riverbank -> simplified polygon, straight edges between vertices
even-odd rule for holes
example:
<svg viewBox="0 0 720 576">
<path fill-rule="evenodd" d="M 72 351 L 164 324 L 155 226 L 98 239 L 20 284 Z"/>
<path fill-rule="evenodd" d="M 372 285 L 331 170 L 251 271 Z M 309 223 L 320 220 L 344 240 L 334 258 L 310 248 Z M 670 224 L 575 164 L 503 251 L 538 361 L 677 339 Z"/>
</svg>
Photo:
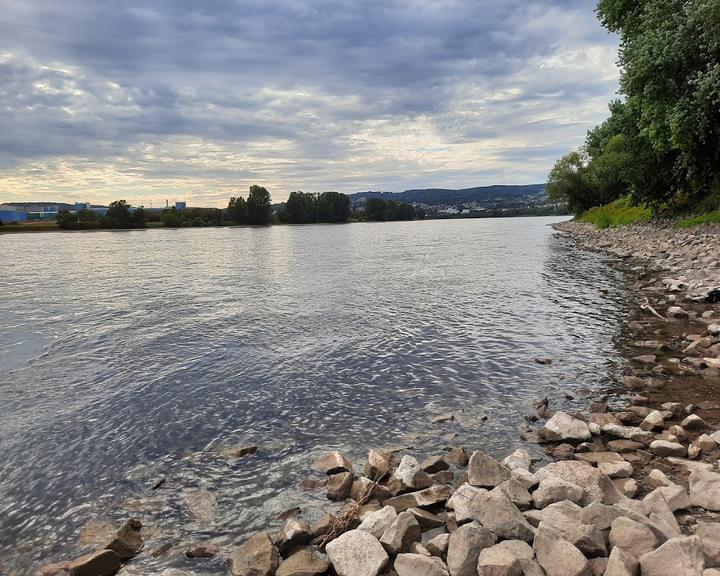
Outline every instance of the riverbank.
<svg viewBox="0 0 720 576">
<path fill-rule="evenodd" d="M 556 462 L 540 466 L 520 440 L 516 451 L 502 461 L 441 441 L 435 453 L 418 460 L 400 450 L 371 450 L 366 462 L 352 462 L 336 452 L 318 462 L 306 488 L 326 491 L 330 500 L 343 503 L 337 512 L 309 523 L 304 509 L 287 510 L 287 523 L 278 535 L 261 533 L 245 543 L 210 536 L 183 550 L 185 565 L 162 572 L 168 576 L 186 575 L 229 561 L 233 574 L 326 574 L 332 567 L 339 575 L 422 574 L 638 574 L 637 562 L 645 575 L 703 574 L 703 569 L 720 563 L 716 548 L 720 502 L 715 464 L 718 457 L 719 371 L 714 367 L 720 344 L 718 306 L 702 302 L 702 291 L 713 283 L 715 269 L 695 242 L 716 242 L 713 231 L 703 235 L 675 236 L 680 232 L 645 229 L 601 231 L 565 224 L 559 228 L 585 248 L 613 253 L 620 258 L 638 302 L 628 321 L 632 351 L 625 376 L 615 388 L 590 400 L 588 411 L 579 414 L 553 411 L 557 398 L 540 404 L 537 413 L 528 414 L 524 440 L 539 443 Z M 116 570 L 122 558 L 104 551 L 112 532 L 95 539 L 98 555 L 76 561 L 72 573 L 87 574 L 103 560 L 103 570 Z M 145 531 L 145 555 L 158 553 L 152 532 Z M 255 458 L 251 445 L 237 450 L 237 458 Z M 129 559 L 119 573 L 140 574 Z M 452 420 L 453 414 L 437 414 L 434 421 Z M 654 249 L 638 238 L 652 238 Z"/>
</svg>

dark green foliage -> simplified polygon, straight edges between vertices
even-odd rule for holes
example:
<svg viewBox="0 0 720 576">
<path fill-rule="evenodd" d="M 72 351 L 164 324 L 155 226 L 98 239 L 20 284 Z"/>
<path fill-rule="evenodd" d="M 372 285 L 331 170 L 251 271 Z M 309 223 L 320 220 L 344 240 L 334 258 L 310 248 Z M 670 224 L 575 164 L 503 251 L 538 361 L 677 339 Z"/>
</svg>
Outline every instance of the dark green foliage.
<svg viewBox="0 0 720 576">
<path fill-rule="evenodd" d="M 377 198 L 368 198 L 365 204 L 364 215 L 364 219 L 370 221 L 384 221 L 413 220 L 419 217 L 418 212 L 414 206 L 405 202 L 399 202 Z M 424 219 L 424 210 L 421 215 Z"/>
<path fill-rule="evenodd" d="M 102 216 L 92 210 L 81 210 L 77 212 L 72 212 L 65 210 L 58 212 L 57 223 L 61 229 L 80 230 L 107 228 L 114 229 L 145 228 L 145 210 L 141 207 L 131 210 L 126 201 L 121 200 L 110 203 L 106 214 Z"/>
<path fill-rule="evenodd" d="M 189 208 L 182 210 L 178 210 L 174 207 L 162 211 L 161 217 L 163 224 L 167 227 L 205 227 L 222 225 L 223 221 L 223 210 L 212 208 Z"/>
<path fill-rule="evenodd" d="M 244 198 L 240 197 L 231 197 L 226 212 L 227 219 L 232 222 L 238 224 L 248 224 L 248 213 L 247 204 Z"/>
<path fill-rule="evenodd" d="M 306 193 L 299 191 L 291 193 L 283 210 L 278 214 L 280 222 L 295 224 L 320 223 L 340 223 L 347 222 L 351 213 L 351 206 L 350 199 L 344 194 L 333 192 L 325 192 L 320 194 Z"/>
<path fill-rule="evenodd" d="M 602 24 L 621 36 L 620 56 L 622 102 L 611 105 L 612 116 L 607 122 L 590 132 L 579 159 L 567 157 L 558 162 L 550 177 L 554 184 L 548 189 L 555 197 L 566 196 L 574 207 L 590 205 L 626 189 L 636 203 L 649 205 L 656 211 L 666 209 L 677 210 L 679 205 L 696 204 L 720 192 L 720 1 L 710 0 L 600 0 L 597 11 Z M 618 146 L 610 146 L 615 138 L 620 138 Z M 589 198 L 579 199 L 585 193 Z"/>
<path fill-rule="evenodd" d="M 272 207 L 270 193 L 263 187 L 254 185 L 250 187 L 250 192 L 247 201 L 247 219 L 249 224 L 258 225 L 269 225 Z"/>
</svg>

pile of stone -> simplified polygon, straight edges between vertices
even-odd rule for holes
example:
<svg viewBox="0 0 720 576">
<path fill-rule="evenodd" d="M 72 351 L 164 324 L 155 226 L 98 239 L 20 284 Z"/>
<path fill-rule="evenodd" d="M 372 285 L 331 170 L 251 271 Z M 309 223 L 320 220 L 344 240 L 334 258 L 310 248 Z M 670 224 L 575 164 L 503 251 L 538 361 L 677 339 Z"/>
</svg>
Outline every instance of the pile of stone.
<svg viewBox="0 0 720 576">
<path fill-rule="evenodd" d="M 102 547 L 94 552 L 79 557 L 73 560 L 45 565 L 36 572 L 34 576 L 110 576 L 117 573 L 123 563 L 136 556 L 143 547 L 143 540 L 141 535 L 142 523 L 137 519 L 131 519 L 124 523 L 112 538 Z"/>
</svg>

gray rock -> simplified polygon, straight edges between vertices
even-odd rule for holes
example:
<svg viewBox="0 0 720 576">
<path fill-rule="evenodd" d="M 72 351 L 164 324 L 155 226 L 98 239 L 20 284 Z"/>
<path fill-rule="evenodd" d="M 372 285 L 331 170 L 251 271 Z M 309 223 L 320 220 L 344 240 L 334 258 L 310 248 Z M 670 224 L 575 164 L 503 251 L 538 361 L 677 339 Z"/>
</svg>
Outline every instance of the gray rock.
<svg viewBox="0 0 720 576">
<path fill-rule="evenodd" d="M 638 427 L 618 425 L 616 424 L 606 424 L 602 426 L 602 431 L 608 435 L 611 436 L 642 443 L 651 442 L 654 437 L 653 433 L 643 430 Z"/>
<path fill-rule="evenodd" d="M 555 413 L 552 417 L 538 432 L 541 438 L 548 441 L 583 440 L 589 440 L 592 435 L 586 423 L 573 417 L 565 412 L 560 411 Z"/>
<path fill-rule="evenodd" d="M 306 548 L 294 554 L 282 563 L 276 573 L 276 576 L 320 576 L 326 573 L 329 569 L 330 565 L 326 558 L 315 549 L 310 548 Z"/>
<path fill-rule="evenodd" d="M 426 489 L 401 495 L 385 500 L 383 504 L 392 506 L 396 511 L 401 512 L 413 507 L 418 507 L 422 508 L 432 506 L 446 501 L 451 497 L 450 488 L 445 485 L 434 485 Z"/>
<path fill-rule="evenodd" d="M 255 535 L 238 548 L 234 549 L 229 559 L 230 571 L 233 576 L 272 576 L 275 574 L 279 564 L 279 556 L 275 547 L 267 534 L 262 532 Z"/>
<path fill-rule="evenodd" d="M 502 460 L 502 464 L 512 471 L 518 469 L 529 471 L 531 464 L 531 459 L 528 451 L 523 448 L 519 448 Z"/>
<path fill-rule="evenodd" d="M 638 576 L 639 562 L 635 557 L 618 547 L 614 547 L 609 557 L 608 562 L 604 576 Z"/>
<path fill-rule="evenodd" d="M 328 475 L 336 474 L 342 472 L 353 472 L 353 467 L 350 461 L 343 455 L 339 452 L 335 451 L 325 456 L 317 461 L 312 465 L 313 469 L 317 470 Z"/>
<path fill-rule="evenodd" d="M 430 530 L 437 527 L 443 526 L 445 523 L 441 518 L 436 515 L 429 512 L 429 511 L 418 508 L 410 508 L 406 511 L 413 515 L 420 526 L 422 531 Z"/>
<path fill-rule="evenodd" d="M 698 524 L 696 531 L 696 535 L 700 538 L 704 553 L 705 561 L 705 565 L 709 567 L 716 567 L 720 566 L 720 523 L 707 523 L 703 522 Z"/>
<path fill-rule="evenodd" d="M 693 506 L 698 506 L 710 511 L 720 511 L 720 475 L 709 471 L 699 470 L 690 475 L 689 481 L 690 495 L 690 501 Z"/>
<path fill-rule="evenodd" d="M 419 524 L 411 512 L 406 511 L 399 514 L 393 522 L 382 535 L 380 542 L 383 546 L 390 554 L 395 555 L 408 550 L 411 543 L 420 541 L 422 536 L 422 532 Z"/>
<path fill-rule="evenodd" d="M 532 498 L 536 508 L 541 509 L 551 504 L 567 500 L 575 503 L 579 503 L 583 500 L 585 493 L 584 489 L 575 483 L 567 481 L 557 477 L 551 477 L 541 480 L 539 486 L 532 494 Z"/>
<path fill-rule="evenodd" d="M 385 532 L 392 524 L 394 522 L 398 515 L 395 509 L 391 506 L 385 506 L 385 507 L 368 515 L 356 529 L 365 531 L 371 534 L 379 540 Z"/>
<path fill-rule="evenodd" d="M 655 549 L 660 543 L 656 533 L 646 525 L 626 517 L 620 517 L 613 521 L 609 536 L 609 540 L 613 547 L 618 547 L 637 558 Z"/>
<path fill-rule="evenodd" d="M 427 458 L 421 462 L 420 466 L 422 470 L 429 474 L 433 474 L 442 471 L 447 470 L 451 467 L 447 462 L 443 456 L 435 455 L 437 456 L 431 456 Z"/>
<path fill-rule="evenodd" d="M 473 500 L 472 517 L 483 526 L 492 530 L 500 539 L 516 539 L 531 542 L 534 537 L 534 530 L 519 510 L 506 494 L 499 487 L 494 490 L 476 495 Z"/>
<path fill-rule="evenodd" d="M 116 573 L 120 567 L 121 558 L 112 550 L 103 549 L 90 554 L 81 556 L 69 563 L 68 570 L 71 576 L 110 576 Z"/>
<path fill-rule="evenodd" d="M 616 462 L 602 462 L 598 463 L 598 470 L 610 478 L 627 478 L 631 476 L 633 472 L 633 468 L 632 464 L 626 461 L 618 461 Z"/>
<path fill-rule="evenodd" d="M 581 503 L 584 506 L 596 501 L 599 502 L 604 502 L 606 497 L 604 487 L 602 483 L 603 475 L 595 468 L 587 463 L 579 461 L 562 461 L 548 464 L 536 472 L 535 476 L 541 481 L 548 478 L 555 477 L 575 484 L 581 487 L 586 491 Z"/>
<path fill-rule="evenodd" d="M 453 464 L 460 466 L 464 466 L 468 464 L 469 458 L 464 448 L 460 447 L 456 447 L 451 450 L 446 458 L 447 461 Z"/>
<path fill-rule="evenodd" d="M 522 482 L 515 479 L 514 477 L 500 484 L 499 488 L 504 491 L 515 505 L 521 510 L 525 510 L 531 507 L 533 499 L 528 490 Z"/>
<path fill-rule="evenodd" d="M 642 500 L 649 506 L 648 510 L 650 510 L 655 502 L 660 500 L 666 504 L 672 512 L 690 507 L 691 503 L 687 491 L 683 486 L 673 484 L 656 488 Z"/>
<path fill-rule="evenodd" d="M 383 479 L 388 473 L 391 467 L 389 454 L 383 453 L 374 449 L 370 449 L 368 456 L 368 461 L 365 466 L 365 476 L 374 481 Z"/>
<path fill-rule="evenodd" d="M 298 546 L 309 543 L 312 538 L 313 530 L 311 526 L 306 522 L 292 518 L 286 521 L 286 523 L 275 539 L 275 545 L 283 556 L 287 556 L 287 553 Z"/>
<path fill-rule="evenodd" d="M 681 422 L 680 426 L 685 429 L 698 429 L 707 426 L 703 419 L 698 416 L 694 414 L 690 414 Z"/>
<path fill-rule="evenodd" d="M 494 487 L 498 486 L 510 478 L 510 470 L 487 455 L 481 452 L 477 451 L 472 454 L 469 462 L 468 475 L 468 481 L 472 486 L 487 487 Z"/>
<path fill-rule="evenodd" d="M 432 484 L 432 480 L 427 473 L 422 470 L 417 460 L 413 457 L 409 455 L 404 455 L 392 478 L 390 485 L 392 490 L 398 493 L 411 491 L 415 491 L 430 487 Z"/>
<path fill-rule="evenodd" d="M 541 510 L 530 510 L 525 512 L 524 515 L 532 526 L 537 526 L 542 522 L 557 528 L 563 525 L 570 524 L 575 525 L 581 523 L 581 517 L 584 510 L 575 503 L 568 501 L 552 504 Z"/>
<path fill-rule="evenodd" d="M 534 551 L 526 542 L 515 540 L 506 540 L 483 550 L 478 557 L 478 561 L 477 572 L 479 576 L 522 576 L 524 572 L 524 567 L 532 564 L 534 557 Z"/>
<path fill-rule="evenodd" d="M 415 554 L 400 554 L 395 561 L 394 568 L 398 576 L 448 576 L 448 571 L 442 560 L 436 557 L 431 557 Z"/>
<path fill-rule="evenodd" d="M 447 564 L 450 576 L 477 576 L 478 557 L 481 551 L 497 543 L 497 538 L 493 531 L 476 523 L 472 523 L 461 526 L 450 535 L 447 554 Z"/>
<path fill-rule="evenodd" d="M 141 549 L 143 545 L 143 541 L 141 535 L 142 524 L 140 520 L 133 518 L 125 522 L 117 532 L 113 539 L 103 547 L 113 551 L 123 560 L 127 560 L 135 556 Z"/>
<path fill-rule="evenodd" d="M 328 499 L 335 501 L 343 500 L 349 497 L 352 488 L 354 476 L 349 472 L 341 472 L 330 475 L 328 478 L 326 486 Z"/>
<path fill-rule="evenodd" d="M 687 453 L 687 449 L 682 444 L 665 440 L 654 440 L 650 445 L 650 449 L 652 453 L 658 456 L 663 457 L 671 456 L 676 457 L 684 457 Z"/>
<path fill-rule="evenodd" d="M 599 530 L 606 530 L 610 528 L 613 521 L 618 517 L 626 515 L 624 512 L 612 506 L 605 505 L 595 501 L 583 509 L 579 520 L 583 524 L 596 526 Z"/>
<path fill-rule="evenodd" d="M 704 567 L 703 546 L 698 536 L 672 538 L 655 550 L 642 555 L 639 560 L 643 576 L 703 576 Z"/>
<path fill-rule="evenodd" d="M 444 533 L 434 537 L 428 541 L 426 547 L 429 552 L 434 556 L 443 558 L 446 556 L 449 542 L 450 534 Z"/>
<path fill-rule="evenodd" d="M 367 532 L 359 530 L 352 530 L 341 535 L 326 546 L 326 552 L 334 569 L 338 576 L 377 576 L 389 562 L 389 558 L 384 548 L 376 538 Z"/>
<path fill-rule="evenodd" d="M 479 506 L 479 502 L 476 498 L 480 495 L 488 492 L 486 489 L 476 488 L 467 483 L 463 483 L 455 492 L 448 501 L 446 507 L 454 512 L 458 522 L 463 522 L 474 519 L 476 515 L 476 511 Z"/>
<path fill-rule="evenodd" d="M 589 568 L 588 560 L 578 549 L 563 538 L 561 533 L 551 526 L 541 523 L 537 530 L 533 543 L 533 548 L 538 562 L 548 576 L 588 576 Z"/>
</svg>

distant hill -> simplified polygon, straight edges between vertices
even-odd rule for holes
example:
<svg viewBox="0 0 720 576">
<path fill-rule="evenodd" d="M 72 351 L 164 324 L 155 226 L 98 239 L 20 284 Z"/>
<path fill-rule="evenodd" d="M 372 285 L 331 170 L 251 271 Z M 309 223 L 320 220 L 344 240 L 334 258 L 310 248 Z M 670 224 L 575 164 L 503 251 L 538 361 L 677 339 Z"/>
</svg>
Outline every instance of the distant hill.
<svg viewBox="0 0 720 576">
<path fill-rule="evenodd" d="M 399 193 L 387 192 L 363 192 L 351 194 L 349 196 L 353 204 L 360 204 L 369 198 L 378 198 L 413 203 L 422 203 L 430 206 L 463 204 L 472 202 L 484 204 L 498 200 L 514 200 L 545 195 L 546 184 L 532 184 L 530 185 L 497 185 L 456 190 L 450 189 L 425 189 L 407 190 Z"/>
</svg>

